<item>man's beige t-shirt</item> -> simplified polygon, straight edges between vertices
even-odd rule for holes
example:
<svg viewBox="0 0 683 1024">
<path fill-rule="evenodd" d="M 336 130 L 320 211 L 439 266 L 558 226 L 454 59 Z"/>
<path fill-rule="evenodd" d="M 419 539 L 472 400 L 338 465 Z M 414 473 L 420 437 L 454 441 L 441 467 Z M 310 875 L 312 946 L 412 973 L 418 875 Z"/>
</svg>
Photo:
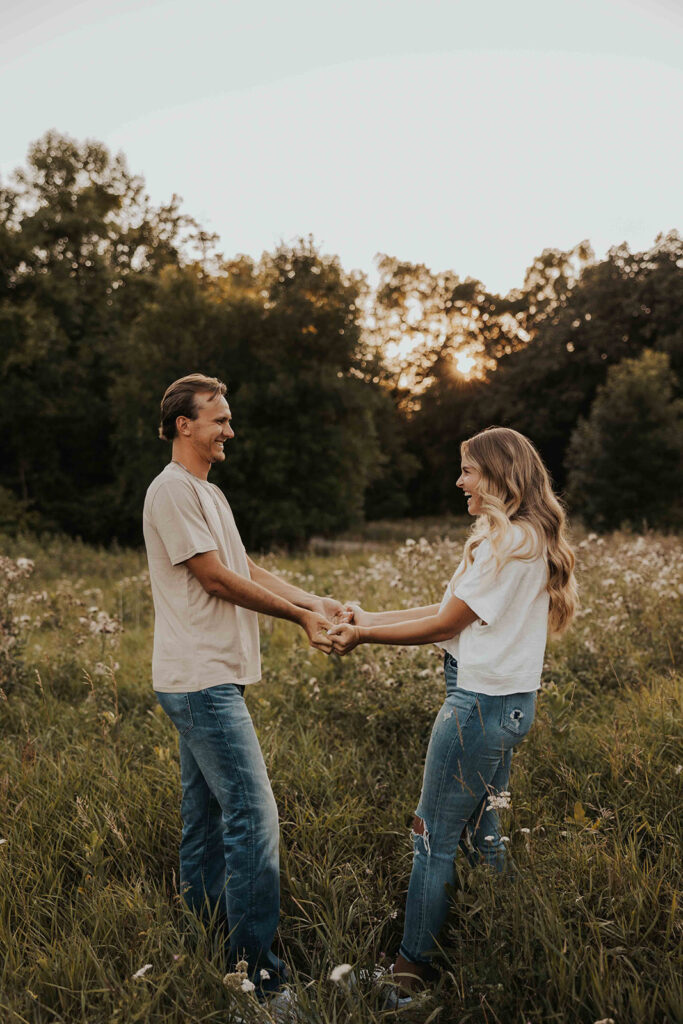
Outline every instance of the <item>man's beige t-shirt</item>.
<svg viewBox="0 0 683 1024">
<path fill-rule="evenodd" d="M 153 688 L 163 692 L 195 691 L 223 684 L 250 684 L 260 680 L 261 672 L 257 613 L 208 594 L 183 562 L 194 555 L 215 550 L 224 566 L 250 580 L 247 557 L 228 502 L 218 487 L 195 476 L 179 464 L 171 461 L 153 481 L 147 491 L 143 514 L 143 526 L 155 612 L 153 667 Z"/>
</svg>

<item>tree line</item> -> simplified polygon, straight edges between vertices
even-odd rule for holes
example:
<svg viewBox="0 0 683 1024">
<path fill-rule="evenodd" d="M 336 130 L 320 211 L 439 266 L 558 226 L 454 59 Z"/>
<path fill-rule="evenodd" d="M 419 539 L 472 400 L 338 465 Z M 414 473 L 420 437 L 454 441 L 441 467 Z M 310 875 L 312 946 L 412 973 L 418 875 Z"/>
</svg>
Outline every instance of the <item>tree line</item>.
<svg viewBox="0 0 683 1024">
<path fill-rule="evenodd" d="M 217 240 L 181 211 L 177 196 L 161 207 L 151 204 L 142 179 L 102 145 L 49 133 L 31 146 L 25 166 L 0 188 L 0 529 L 58 529 L 94 542 L 138 542 L 144 489 L 169 458 L 169 448 L 156 438 L 159 399 L 171 380 L 198 369 L 227 382 L 237 437 L 214 477 L 229 497 L 248 547 L 297 544 L 313 534 L 336 533 L 366 518 L 437 513 L 462 508 L 456 490 L 460 440 L 490 423 L 513 426 L 533 438 L 574 510 L 597 528 L 631 524 L 680 525 L 683 427 L 680 384 L 683 355 L 683 240 L 675 231 L 659 237 L 649 251 L 635 254 L 620 245 L 598 262 L 585 241 L 570 251 L 547 250 L 529 267 L 522 287 L 502 297 L 488 291 L 480 281 L 383 256 L 377 290 L 305 238 L 260 257 L 224 258 L 216 249 Z M 471 377 L 458 368 L 473 362 Z"/>
</svg>

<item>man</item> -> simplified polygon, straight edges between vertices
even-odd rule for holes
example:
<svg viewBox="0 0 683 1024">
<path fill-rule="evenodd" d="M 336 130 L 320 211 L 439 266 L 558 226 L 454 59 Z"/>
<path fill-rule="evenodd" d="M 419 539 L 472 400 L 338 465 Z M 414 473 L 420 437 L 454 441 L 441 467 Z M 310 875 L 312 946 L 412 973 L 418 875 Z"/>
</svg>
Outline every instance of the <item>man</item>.
<svg viewBox="0 0 683 1024">
<path fill-rule="evenodd" d="M 180 891 L 191 908 L 219 923 L 229 932 L 230 961 L 248 960 L 250 977 L 262 993 L 278 989 L 287 973 L 283 963 L 270 951 L 279 918 L 278 815 L 262 755 L 243 694 L 245 686 L 258 682 L 261 676 L 257 612 L 296 622 L 305 630 L 312 646 L 328 653 L 332 647 L 327 628 L 350 617 L 339 602 L 313 595 L 278 578 L 248 558 L 224 494 L 206 479 L 213 464 L 225 461 L 225 443 L 234 437 L 225 385 L 216 379 L 193 373 L 170 384 L 161 403 L 160 437 L 172 443 L 172 460 L 149 486 L 144 505 L 143 522 L 155 611 L 153 685 L 160 703 L 179 731 L 183 825 L 180 852 Z"/>
</svg>

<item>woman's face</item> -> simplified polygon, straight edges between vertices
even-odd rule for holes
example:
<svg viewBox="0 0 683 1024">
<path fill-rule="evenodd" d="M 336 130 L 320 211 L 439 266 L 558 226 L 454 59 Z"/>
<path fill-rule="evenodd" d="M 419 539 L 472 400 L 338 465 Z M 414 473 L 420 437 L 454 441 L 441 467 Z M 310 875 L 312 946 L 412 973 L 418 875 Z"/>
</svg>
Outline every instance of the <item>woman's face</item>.
<svg viewBox="0 0 683 1024">
<path fill-rule="evenodd" d="M 461 466 L 461 473 L 455 485 L 463 490 L 467 498 L 467 510 L 470 515 L 476 515 L 482 513 L 482 504 L 481 499 L 478 493 L 478 488 L 481 476 L 478 470 L 470 463 L 466 454 L 463 454 Z"/>
</svg>

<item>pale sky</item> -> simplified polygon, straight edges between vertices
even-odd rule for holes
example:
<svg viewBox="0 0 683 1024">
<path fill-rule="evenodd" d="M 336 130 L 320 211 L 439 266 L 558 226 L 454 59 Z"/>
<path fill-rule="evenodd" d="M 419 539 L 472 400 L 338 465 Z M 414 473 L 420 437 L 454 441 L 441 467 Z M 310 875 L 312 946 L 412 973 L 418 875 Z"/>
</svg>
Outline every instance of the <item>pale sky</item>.
<svg viewBox="0 0 683 1024">
<path fill-rule="evenodd" d="M 117 0 L 0 0 L 0 89 L 3 99 L 0 168 L 2 179 L 25 160 L 29 144 L 51 128 L 79 139 L 93 138 L 126 155 L 131 170 L 144 176 L 151 199 L 161 205 L 175 192 L 183 197 L 183 210 L 218 235 L 225 256 L 253 255 L 310 232 L 324 251 L 338 254 L 346 269 L 360 268 L 375 280 L 374 257 L 379 252 L 480 278 L 488 288 L 503 292 L 521 285 L 526 267 L 546 247 L 568 248 L 588 237 L 600 257 L 612 243 L 647 249 L 658 232 L 683 227 L 683 0 L 344 0 Z"/>
</svg>

